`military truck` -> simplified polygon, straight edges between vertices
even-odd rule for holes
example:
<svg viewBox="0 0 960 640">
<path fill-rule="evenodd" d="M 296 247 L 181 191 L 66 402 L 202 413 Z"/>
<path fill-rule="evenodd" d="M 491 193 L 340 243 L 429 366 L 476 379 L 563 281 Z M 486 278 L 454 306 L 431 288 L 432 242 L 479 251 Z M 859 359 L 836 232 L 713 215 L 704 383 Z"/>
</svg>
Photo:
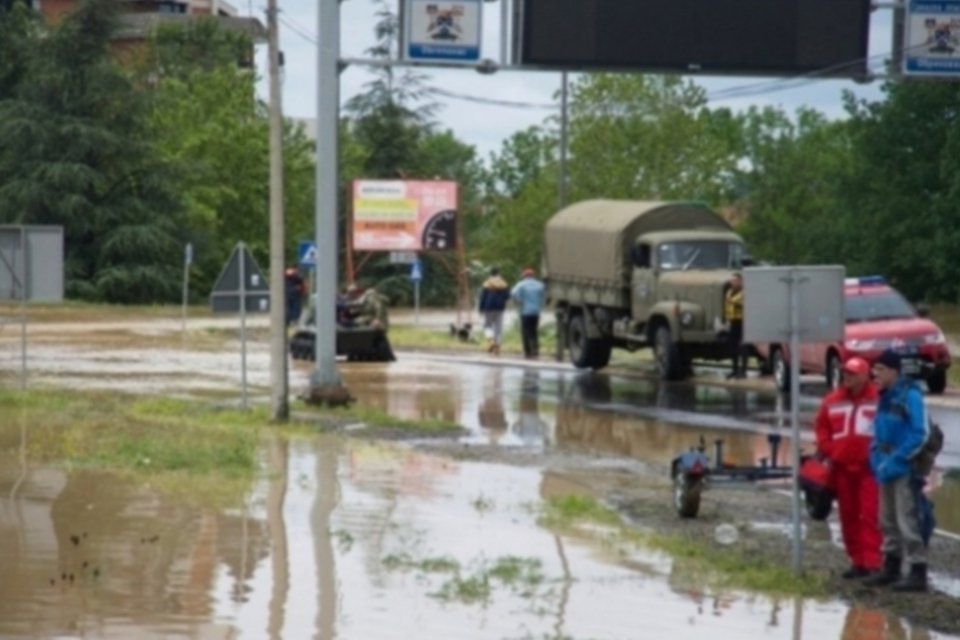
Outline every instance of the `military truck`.
<svg viewBox="0 0 960 640">
<path fill-rule="evenodd" d="M 744 254 L 743 240 L 719 214 L 700 202 L 591 200 L 573 204 L 556 213 L 547 223 L 545 233 L 544 271 L 548 299 L 556 313 L 559 344 L 569 350 L 570 359 L 577 368 L 601 369 L 608 365 L 613 347 L 631 351 L 652 346 L 659 376 L 670 381 L 689 376 L 693 359 L 718 360 L 728 357 L 723 301 L 731 274 L 741 267 Z"/>
</svg>

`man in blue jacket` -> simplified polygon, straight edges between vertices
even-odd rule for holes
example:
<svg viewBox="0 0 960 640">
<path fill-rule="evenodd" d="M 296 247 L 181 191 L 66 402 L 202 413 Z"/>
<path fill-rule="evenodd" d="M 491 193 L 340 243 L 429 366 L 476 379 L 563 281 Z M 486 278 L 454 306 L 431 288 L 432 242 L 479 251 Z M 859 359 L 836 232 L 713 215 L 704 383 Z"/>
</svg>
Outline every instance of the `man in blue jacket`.
<svg viewBox="0 0 960 640">
<path fill-rule="evenodd" d="M 528 267 L 523 270 L 521 279 L 512 289 L 511 296 L 518 304 L 520 309 L 521 329 L 524 353 L 525 357 L 529 359 L 538 358 L 539 350 L 538 334 L 540 313 L 544 304 L 545 292 L 544 284 L 535 277 L 535 271 Z"/>
<path fill-rule="evenodd" d="M 892 584 L 895 591 L 925 591 L 927 587 L 927 546 L 921 521 L 926 499 L 922 494 L 923 479 L 914 470 L 914 459 L 928 438 L 928 421 L 922 392 L 916 382 L 900 374 L 901 358 L 896 352 L 887 349 L 874 362 L 873 373 L 881 392 L 874 425 L 875 431 L 870 451 L 870 463 L 880 488 L 880 521 L 883 537 L 884 566 L 880 573 L 864 582 L 869 585 L 880 586 Z M 902 563 L 905 559 L 909 567 L 909 574 L 901 580 Z"/>
</svg>

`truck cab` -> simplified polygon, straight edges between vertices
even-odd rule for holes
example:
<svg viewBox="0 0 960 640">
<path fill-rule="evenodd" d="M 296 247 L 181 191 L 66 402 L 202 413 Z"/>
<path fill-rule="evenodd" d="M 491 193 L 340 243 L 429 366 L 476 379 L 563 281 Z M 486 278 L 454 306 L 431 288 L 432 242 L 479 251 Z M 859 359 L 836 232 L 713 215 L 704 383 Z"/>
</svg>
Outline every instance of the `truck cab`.
<svg viewBox="0 0 960 640">
<path fill-rule="evenodd" d="M 612 348 L 638 349 L 652 346 L 660 376 L 668 380 L 685 377 L 693 359 L 719 359 L 727 356 L 723 307 L 725 289 L 733 272 L 740 267 L 744 253 L 742 240 L 722 217 L 701 203 L 673 202 L 588 201 L 565 208 L 548 222 L 545 263 L 549 299 L 553 302 L 561 334 L 574 366 L 597 369 L 607 365 Z"/>
</svg>

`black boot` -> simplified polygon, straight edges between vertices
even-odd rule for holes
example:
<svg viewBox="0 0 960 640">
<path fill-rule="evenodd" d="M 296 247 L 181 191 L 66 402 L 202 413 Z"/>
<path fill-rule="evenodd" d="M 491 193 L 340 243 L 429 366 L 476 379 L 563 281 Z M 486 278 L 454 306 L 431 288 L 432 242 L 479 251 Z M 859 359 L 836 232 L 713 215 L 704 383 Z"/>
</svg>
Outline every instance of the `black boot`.
<svg viewBox="0 0 960 640">
<path fill-rule="evenodd" d="M 892 590 L 899 592 L 922 592 L 927 590 L 927 565 L 922 563 L 918 563 L 910 565 L 910 570 L 907 576 L 902 580 L 893 585 Z"/>
<path fill-rule="evenodd" d="M 864 580 L 863 584 L 867 586 L 886 586 L 897 582 L 901 576 L 902 557 L 894 555 L 886 555 L 884 558 L 884 565 L 880 572 Z"/>
</svg>

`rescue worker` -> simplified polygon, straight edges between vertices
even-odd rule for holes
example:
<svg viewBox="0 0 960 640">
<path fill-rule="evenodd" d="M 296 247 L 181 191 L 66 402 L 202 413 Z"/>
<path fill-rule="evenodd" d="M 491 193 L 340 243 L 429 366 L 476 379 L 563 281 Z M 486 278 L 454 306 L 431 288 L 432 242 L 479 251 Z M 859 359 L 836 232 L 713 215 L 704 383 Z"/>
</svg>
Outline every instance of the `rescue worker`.
<svg viewBox="0 0 960 640">
<path fill-rule="evenodd" d="M 846 579 L 864 577 L 879 570 L 881 566 L 881 535 L 878 523 L 879 496 L 877 484 L 870 469 L 869 450 L 873 433 L 873 422 L 877 409 L 878 390 L 870 378 L 870 364 L 860 357 L 851 357 L 842 366 L 842 385 L 825 396 L 822 401 L 814 423 L 818 451 L 831 463 L 843 541 L 851 566 L 841 576 Z"/>
<path fill-rule="evenodd" d="M 900 373 L 902 359 L 895 351 L 887 349 L 874 362 L 873 373 L 880 390 L 874 437 L 870 450 L 870 463 L 879 485 L 880 499 L 880 519 L 883 536 L 884 563 L 881 573 L 865 581 L 870 586 L 893 585 L 894 591 L 925 591 L 927 587 L 927 544 L 933 528 L 932 507 L 922 491 L 924 480 L 914 470 L 914 459 L 925 443 L 928 435 L 928 421 L 922 392 L 917 383 Z M 905 559 L 909 567 L 909 574 L 901 580 L 902 563 Z"/>
<path fill-rule="evenodd" d="M 731 277 L 725 296 L 724 314 L 728 325 L 728 343 L 729 353 L 732 360 L 732 369 L 726 379 L 737 379 L 746 377 L 747 358 L 743 348 L 743 315 L 744 297 L 742 275 L 737 271 Z"/>
<path fill-rule="evenodd" d="M 388 324 L 385 301 L 374 287 L 369 287 L 357 296 L 359 290 L 355 285 L 351 285 L 352 289 L 348 287 L 348 295 L 355 296 L 348 304 L 355 326 L 368 326 L 372 328 L 387 330 Z"/>
<path fill-rule="evenodd" d="M 303 299 L 306 289 L 305 281 L 296 267 L 290 267 L 285 270 L 285 292 L 286 324 L 289 325 L 298 321 L 302 313 Z"/>
<path fill-rule="evenodd" d="M 503 317 L 510 293 L 507 282 L 501 277 L 498 268 L 494 267 L 490 269 L 489 276 L 483 283 L 479 300 L 478 308 L 482 315 L 484 323 L 483 327 L 487 342 L 486 351 L 499 356 L 503 325 Z"/>
</svg>

